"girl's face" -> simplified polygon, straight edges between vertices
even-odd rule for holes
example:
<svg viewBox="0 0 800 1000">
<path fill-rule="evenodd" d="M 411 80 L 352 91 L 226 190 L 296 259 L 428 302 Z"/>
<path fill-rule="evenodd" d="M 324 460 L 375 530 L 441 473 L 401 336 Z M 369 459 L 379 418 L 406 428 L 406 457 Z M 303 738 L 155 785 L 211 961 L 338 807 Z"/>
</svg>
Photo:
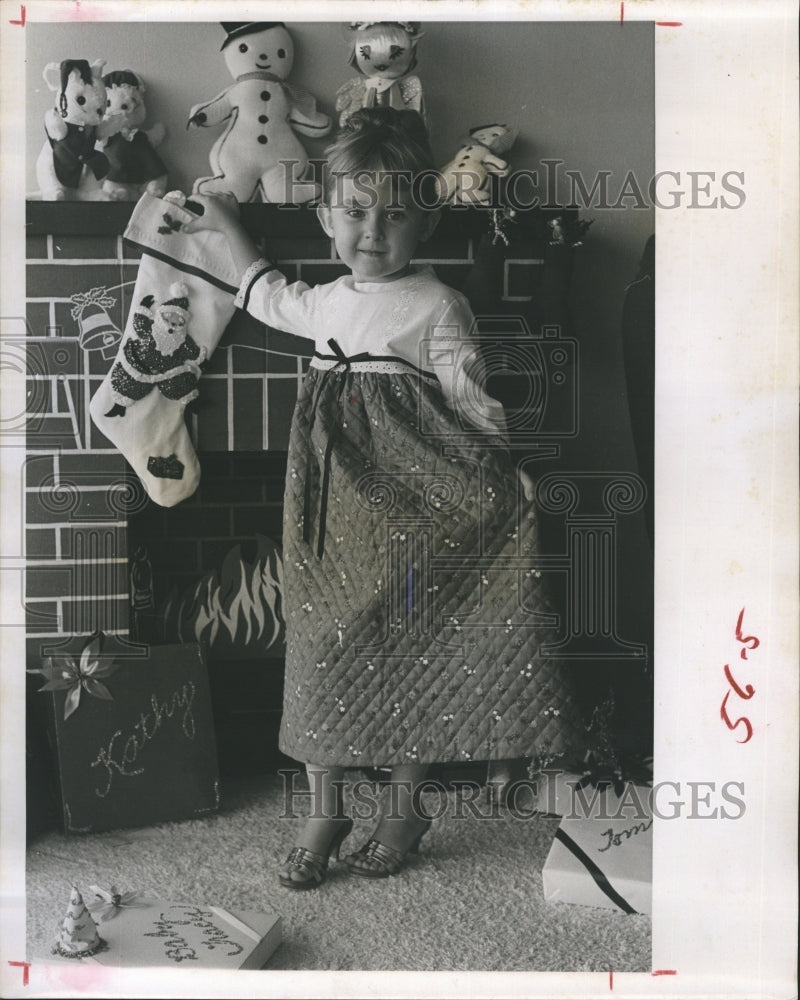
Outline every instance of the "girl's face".
<svg viewBox="0 0 800 1000">
<path fill-rule="evenodd" d="M 421 209 L 415 204 L 408 185 L 394 183 L 391 176 L 377 177 L 363 173 L 355 177 L 341 176 L 336 178 L 330 204 L 318 205 L 318 216 L 325 231 L 334 241 L 339 256 L 352 271 L 355 281 L 388 282 L 406 275 L 418 244 L 430 236 L 438 221 L 438 213 Z"/>
</svg>

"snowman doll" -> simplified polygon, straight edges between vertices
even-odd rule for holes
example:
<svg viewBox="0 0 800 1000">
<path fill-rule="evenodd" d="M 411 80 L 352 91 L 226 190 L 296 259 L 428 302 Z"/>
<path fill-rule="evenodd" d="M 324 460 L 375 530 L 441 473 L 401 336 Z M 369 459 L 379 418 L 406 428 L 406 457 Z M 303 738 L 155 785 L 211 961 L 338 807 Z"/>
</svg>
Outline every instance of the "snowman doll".
<svg viewBox="0 0 800 1000">
<path fill-rule="evenodd" d="M 210 127 L 227 123 L 225 130 L 210 151 L 211 176 L 198 179 L 193 186 L 193 193 L 212 194 L 231 192 L 242 203 L 257 200 L 260 195 L 266 203 L 302 203 L 319 196 L 319 186 L 307 180 L 308 154 L 294 132 L 312 136 L 325 136 L 331 129 L 330 117 L 316 111 L 314 97 L 296 90 L 285 82 L 292 69 L 294 54 L 292 38 L 284 24 L 279 22 L 223 22 L 226 38 L 221 48 L 228 69 L 235 82 L 211 101 L 196 105 L 191 110 L 187 127 Z"/>
</svg>

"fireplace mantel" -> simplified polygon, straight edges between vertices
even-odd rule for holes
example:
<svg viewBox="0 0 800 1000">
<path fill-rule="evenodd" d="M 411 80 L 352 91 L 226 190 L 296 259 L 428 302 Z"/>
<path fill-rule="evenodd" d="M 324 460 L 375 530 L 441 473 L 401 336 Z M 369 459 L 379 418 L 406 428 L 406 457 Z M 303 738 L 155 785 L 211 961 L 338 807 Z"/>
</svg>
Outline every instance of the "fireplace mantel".
<svg viewBox="0 0 800 1000">
<path fill-rule="evenodd" d="M 28 235 L 81 236 L 115 236 L 123 233 L 135 206 L 135 202 L 80 202 L 28 201 L 26 205 L 26 230 Z M 242 223 L 247 230 L 255 235 L 271 234 L 278 238 L 323 237 L 314 206 L 306 205 L 243 204 L 240 208 Z M 476 238 L 488 232 L 492 209 L 464 206 L 443 208 L 437 232 L 439 236 Z M 577 209 L 566 209 L 554 206 L 520 210 L 516 215 L 517 226 L 526 233 L 535 230 L 548 219 L 559 216 L 569 219 L 577 218 Z"/>
</svg>

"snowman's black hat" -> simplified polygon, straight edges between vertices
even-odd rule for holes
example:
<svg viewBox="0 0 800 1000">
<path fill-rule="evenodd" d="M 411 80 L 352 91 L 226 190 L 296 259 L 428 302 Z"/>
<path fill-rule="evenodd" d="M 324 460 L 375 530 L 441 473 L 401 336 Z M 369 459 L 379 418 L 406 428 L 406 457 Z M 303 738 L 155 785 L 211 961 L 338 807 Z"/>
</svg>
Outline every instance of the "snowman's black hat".
<svg viewBox="0 0 800 1000">
<path fill-rule="evenodd" d="M 237 39 L 246 35 L 260 32 L 275 27 L 285 27 L 284 22 L 220 22 L 225 31 L 227 36 L 221 47 L 221 51 L 229 44 Z"/>
</svg>

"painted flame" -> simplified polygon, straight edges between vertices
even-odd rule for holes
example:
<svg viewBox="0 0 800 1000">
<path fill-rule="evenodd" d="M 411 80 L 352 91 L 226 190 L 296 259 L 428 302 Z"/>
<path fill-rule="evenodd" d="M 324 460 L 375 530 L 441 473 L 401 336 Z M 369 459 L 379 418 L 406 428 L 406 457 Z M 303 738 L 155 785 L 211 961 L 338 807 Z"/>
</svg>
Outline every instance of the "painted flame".
<svg viewBox="0 0 800 1000">
<path fill-rule="evenodd" d="M 233 644 L 246 646 L 256 641 L 265 648 L 273 646 L 281 636 L 283 624 L 280 608 L 280 598 L 283 582 L 281 558 L 273 543 L 262 536 L 256 536 L 258 548 L 255 560 L 251 563 L 243 559 L 240 545 L 234 546 L 226 555 L 219 575 L 215 572 L 204 576 L 179 600 L 169 599 L 164 610 L 168 633 L 175 631 L 180 641 L 204 641 L 212 647 L 223 627 Z"/>
</svg>

